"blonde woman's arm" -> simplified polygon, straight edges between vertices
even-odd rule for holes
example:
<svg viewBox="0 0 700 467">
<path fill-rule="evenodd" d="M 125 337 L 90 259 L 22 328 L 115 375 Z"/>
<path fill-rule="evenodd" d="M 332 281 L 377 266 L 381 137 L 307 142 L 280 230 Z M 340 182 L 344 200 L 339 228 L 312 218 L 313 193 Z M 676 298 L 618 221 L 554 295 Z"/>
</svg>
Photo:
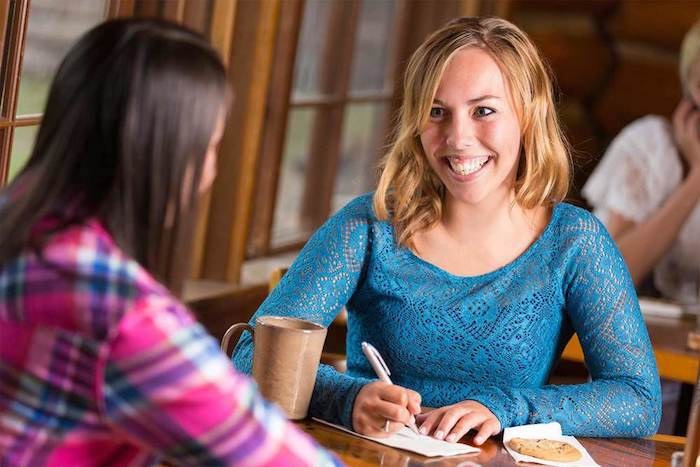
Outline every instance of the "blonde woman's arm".
<svg viewBox="0 0 700 467">
<path fill-rule="evenodd" d="M 366 260 L 371 248 L 370 231 L 371 195 L 364 195 L 352 201 L 328 220 L 311 237 L 280 282 L 250 319 L 251 326 L 259 316 L 271 315 L 303 318 L 328 327 L 335 317 L 354 295 L 365 274 Z M 335 369 L 331 365 L 320 364 L 309 409 L 309 415 L 352 428 L 352 417 L 354 402 L 357 395 L 364 385 L 371 383 L 372 379 L 350 376 Z M 240 371 L 250 374 L 252 370 L 253 342 L 250 333 L 243 333 L 234 351 L 233 362 Z"/>
</svg>

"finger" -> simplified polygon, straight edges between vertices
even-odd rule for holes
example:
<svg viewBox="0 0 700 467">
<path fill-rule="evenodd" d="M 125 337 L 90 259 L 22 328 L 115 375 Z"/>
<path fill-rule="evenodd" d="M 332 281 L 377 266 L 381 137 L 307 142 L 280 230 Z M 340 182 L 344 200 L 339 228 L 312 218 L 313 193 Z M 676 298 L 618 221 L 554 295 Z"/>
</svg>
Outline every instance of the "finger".
<svg viewBox="0 0 700 467">
<path fill-rule="evenodd" d="M 674 111 L 672 117 L 672 122 L 674 127 L 677 127 L 679 123 L 681 118 L 681 114 L 684 103 L 684 99 L 682 99 L 677 106 Z"/>
<path fill-rule="evenodd" d="M 359 425 L 361 426 L 361 430 L 357 430 L 359 433 L 371 436 L 385 437 L 392 433 L 401 430 L 404 425 L 400 422 L 396 422 L 389 419 L 374 410 L 370 410 L 361 416 Z"/>
<path fill-rule="evenodd" d="M 477 434 L 474 439 L 475 444 L 480 445 L 485 442 L 488 437 L 498 434 L 501 430 L 500 422 L 499 422 L 494 418 L 490 418 L 482 424 Z"/>
<path fill-rule="evenodd" d="M 421 414 L 421 405 L 422 399 L 419 393 L 413 390 L 407 389 L 408 401 L 408 410 L 413 414 Z"/>
<path fill-rule="evenodd" d="M 695 108 L 693 104 L 688 101 L 690 103 L 688 104 L 689 108 L 688 110 L 683 116 L 683 125 L 686 135 L 692 136 L 695 129 L 695 122 L 697 121 L 697 117 L 699 113 Z"/>
<path fill-rule="evenodd" d="M 698 124 L 700 121 L 700 111 L 693 111 L 690 116 L 687 123 L 688 127 L 689 135 L 693 137 L 693 139 L 697 139 L 697 134 Z"/>
<path fill-rule="evenodd" d="M 390 435 L 399 431 L 403 428 L 404 424 L 393 422 L 389 420 L 377 420 L 373 426 L 373 436 L 382 438 L 390 436 Z"/>
<path fill-rule="evenodd" d="M 402 425 L 376 417 L 372 417 L 367 419 L 363 425 L 363 429 L 360 433 L 364 435 L 381 438 L 384 438 L 401 429 Z"/>
<path fill-rule="evenodd" d="M 684 123 L 686 119 L 692 108 L 690 101 L 686 98 L 682 98 L 675 110 L 673 116 L 673 125 L 676 130 L 681 130 L 685 126 Z"/>
<path fill-rule="evenodd" d="M 472 412 L 470 409 L 466 409 L 462 407 L 456 406 L 447 411 L 436 428 L 433 435 L 436 439 L 443 440 L 450 433 L 457 422 L 464 416 Z"/>
<path fill-rule="evenodd" d="M 684 97 L 681 102 L 681 103 L 679 107 L 681 111 L 680 113 L 682 120 L 686 120 L 688 116 L 692 113 L 694 107 L 692 102 L 688 97 Z"/>
<path fill-rule="evenodd" d="M 449 442 L 455 442 L 460 439 L 472 429 L 481 425 L 488 417 L 488 415 L 480 412 L 470 412 L 459 419 L 452 429 L 448 436 L 444 439 Z"/>
<path fill-rule="evenodd" d="M 398 422 L 387 420 L 384 425 L 383 430 L 388 434 L 392 434 L 402 430 L 405 426 L 405 424 Z"/>
<path fill-rule="evenodd" d="M 396 404 L 381 400 L 374 403 L 372 409 L 372 413 L 383 420 L 389 420 L 397 422 L 401 424 L 405 424 L 409 422 L 412 416 L 406 408 Z"/>
<path fill-rule="evenodd" d="M 388 385 L 381 388 L 379 392 L 379 398 L 385 401 L 394 403 L 402 406 L 407 408 L 409 397 L 408 390 L 400 386 L 392 385 Z"/>
<path fill-rule="evenodd" d="M 365 414 L 355 416 L 353 423 L 353 429 L 358 433 L 363 435 L 367 435 L 371 436 L 375 434 L 377 430 L 377 421 L 373 419 L 375 418 Z"/>
<path fill-rule="evenodd" d="M 380 430 L 389 435 L 395 433 L 402 430 L 405 426 L 405 424 L 400 422 L 396 422 L 391 420 L 386 419 L 382 425 Z"/>
<path fill-rule="evenodd" d="M 433 410 L 423 417 L 419 427 L 419 432 L 424 435 L 428 435 L 432 433 L 433 429 L 439 422 L 441 418 L 444 411 L 442 410 Z"/>
</svg>

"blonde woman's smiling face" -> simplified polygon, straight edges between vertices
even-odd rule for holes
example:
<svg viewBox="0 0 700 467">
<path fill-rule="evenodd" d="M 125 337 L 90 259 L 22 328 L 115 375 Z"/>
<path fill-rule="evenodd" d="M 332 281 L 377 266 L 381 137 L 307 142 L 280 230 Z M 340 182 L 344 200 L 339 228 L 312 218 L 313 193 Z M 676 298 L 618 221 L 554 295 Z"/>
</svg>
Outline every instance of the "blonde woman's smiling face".
<svg viewBox="0 0 700 467">
<path fill-rule="evenodd" d="M 513 191 L 521 145 L 521 130 L 504 78 L 498 65 L 485 49 L 470 47 L 455 53 L 449 62 L 440 80 L 428 121 L 421 130 L 420 140 L 430 165 L 446 187 L 447 201 L 477 205 L 493 197 L 507 196 Z"/>
</svg>

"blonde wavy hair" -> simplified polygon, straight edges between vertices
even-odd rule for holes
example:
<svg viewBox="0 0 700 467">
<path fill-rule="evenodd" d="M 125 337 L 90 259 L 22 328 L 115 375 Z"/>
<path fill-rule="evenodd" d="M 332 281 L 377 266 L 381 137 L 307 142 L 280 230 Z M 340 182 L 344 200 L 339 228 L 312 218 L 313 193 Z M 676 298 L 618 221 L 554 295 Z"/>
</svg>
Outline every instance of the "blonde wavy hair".
<svg viewBox="0 0 700 467">
<path fill-rule="evenodd" d="M 508 21 L 499 18 L 481 17 L 463 17 L 451 21 L 427 38 L 413 54 L 405 71 L 403 99 L 394 133 L 393 143 L 380 164 L 381 174 L 373 202 L 376 215 L 379 220 L 390 220 L 395 230 L 398 243 L 412 248 L 412 235 L 433 225 L 441 219 L 445 187 L 429 165 L 420 140 L 420 133 L 428 120 L 434 97 L 442 75 L 451 58 L 459 51 L 468 47 L 479 47 L 488 52 L 498 65 L 506 81 L 521 128 L 521 154 L 515 187 L 516 203 L 527 209 L 561 201 L 567 194 L 570 181 L 570 151 L 557 117 L 553 99 L 552 75 L 536 48 L 524 32 Z"/>
<path fill-rule="evenodd" d="M 700 56 L 700 21 L 697 21 L 686 33 L 681 44 L 679 62 L 679 73 L 681 82 L 685 88 L 687 86 L 691 67 Z"/>
</svg>

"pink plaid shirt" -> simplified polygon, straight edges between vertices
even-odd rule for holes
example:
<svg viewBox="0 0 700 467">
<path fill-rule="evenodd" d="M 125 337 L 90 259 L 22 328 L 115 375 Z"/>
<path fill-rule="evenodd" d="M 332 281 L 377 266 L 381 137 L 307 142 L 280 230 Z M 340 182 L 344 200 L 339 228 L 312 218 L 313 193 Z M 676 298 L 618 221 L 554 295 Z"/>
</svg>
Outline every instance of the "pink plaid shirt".
<svg viewBox="0 0 700 467">
<path fill-rule="evenodd" d="M 338 461 L 286 421 L 277 410 L 261 400 L 250 380 L 235 371 L 231 363 L 193 316 L 136 262 L 124 256 L 98 222 L 91 221 L 53 235 L 38 257 L 29 251 L 0 269 L 0 466 L 149 465 L 164 457 L 176 465 L 335 465 Z"/>
</svg>

